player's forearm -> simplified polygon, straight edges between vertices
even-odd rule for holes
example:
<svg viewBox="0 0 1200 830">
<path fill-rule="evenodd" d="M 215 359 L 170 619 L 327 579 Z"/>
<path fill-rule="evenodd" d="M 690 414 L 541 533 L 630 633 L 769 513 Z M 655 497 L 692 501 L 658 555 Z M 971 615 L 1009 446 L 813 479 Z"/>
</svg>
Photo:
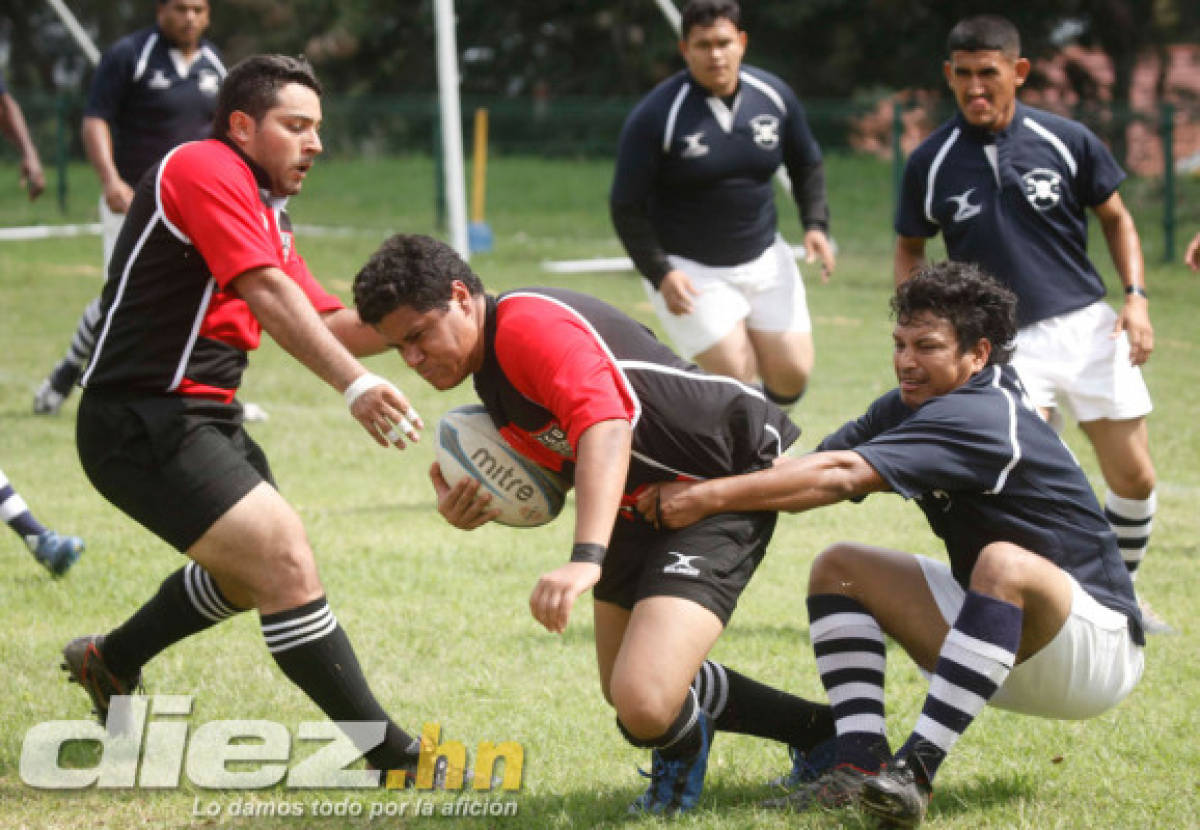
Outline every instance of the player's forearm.
<svg viewBox="0 0 1200 830">
<path fill-rule="evenodd" d="M 366 370 L 346 349 L 323 322 L 301 289 L 279 268 L 265 267 L 251 270 L 235 278 L 234 287 L 264 328 L 279 345 L 320 378 L 341 392 Z"/>
<path fill-rule="evenodd" d="M 1139 238 L 1132 216 L 1126 211 L 1122 210 L 1113 214 L 1100 217 L 1101 225 L 1112 260 L 1124 287 L 1135 286 L 1144 290 L 1146 285 L 1144 267 L 1144 260 Z"/>
<path fill-rule="evenodd" d="M 632 430 L 628 421 L 615 419 L 596 423 L 583 432 L 577 444 L 575 481 L 576 507 L 575 543 L 592 543 L 607 546 L 624 490 L 628 469 L 632 443 Z"/>
<path fill-rule="evenodd" d="M 363 323 L 357 312 L 350 309 L 345 308 L 323 314 L 322 318 L 326 326 L 343 346 L 355 357 L 363 357 L 381 353 L 389 348 L 387 341 L 374 327 Z"/>
<path fill-rule="evenodd" d="M 113 151 L 111 133 L 107 122 L 95 116 L 85 116 L 82 123 L 81 136 L 86 155 L 102 184 L 106 187 L 121 180 L 113 159 Z"/>
<path fill-rule="evenodd" d="M 11 95 L 7 93 L 0 95 L 0 129 L 18 149 L 22 156 L 30 163 L 40 166 L 37 152 L 30 135 L 21 109 Z"/>
<path fill-rule="evenodd" d="M 802 225 L 805 230 L 816 229 L 828 233 L 830 219 L 823 163 L 802 167 L 791 175 L 793 182 L 794 196 L 800 215 Z"/>
<path fill-rule="evenodd" d="M 832 504 L 879 489 L 880 481 L 870 481 L 878 478 L 860 456 L 851 452 L 811 453 L 798 459 L 786 459 L 773 467 L 753 473 L 707 481 L 687 491 L 687 496 L 697 499 L 704 515 L 726 512 L 759 511 L 800 512 Z"/>
<path fill-rule="evenodd" d="M 894 253 L 893 268 L 894 284 L 898 286 L 907 281 L 915 270 L 925 265 L 927 261 L 925 254 L 925 245 L 924 240 L 904 237 L 897 237 Z"/>
<path fill-rule="evenodd" d="M 617 234 L 639 273 L 646 277 L 656 288 L 660 286 L 664 276 L 671 270 L 671 266 L 654 230 L 653 226 L 643 206 L 615 201 L 610 201 L 610 212 L 612 221 Z"/>
</svg>

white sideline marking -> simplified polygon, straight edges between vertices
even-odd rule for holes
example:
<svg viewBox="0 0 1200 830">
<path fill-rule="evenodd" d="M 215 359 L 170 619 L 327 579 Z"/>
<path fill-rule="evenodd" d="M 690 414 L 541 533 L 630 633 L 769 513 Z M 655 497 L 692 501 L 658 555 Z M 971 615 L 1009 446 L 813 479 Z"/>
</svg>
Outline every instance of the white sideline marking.
<svg viewBox="0 0 1200 830">
<path fill-rule="evenodd" d="M 100 223 L 47 225 L 0 227 L 0 241 L 24 241 L 90 235 L 100 235 L 102 227 Z M 342 227 L 309 225 L 296 225 L 295 229 L 301 236 L 322 237 L 343 237 L 384 235 L 389 232 L 379 229 L 369 229 L 347 226 Z"/>
<path fill-rule="evenodd" d="M 553 273 L 563 273 L 567 274 L 630 271 L 635 270 L 632 261 L 627 257 L 613 257 L 572 260 L 546 260 L 541 263 L 542 270 Z M 801 245 L 791 245 L 791 251 L 796 259 L 803 259 L 807 254 L 805 247 Z"/>
</svg>

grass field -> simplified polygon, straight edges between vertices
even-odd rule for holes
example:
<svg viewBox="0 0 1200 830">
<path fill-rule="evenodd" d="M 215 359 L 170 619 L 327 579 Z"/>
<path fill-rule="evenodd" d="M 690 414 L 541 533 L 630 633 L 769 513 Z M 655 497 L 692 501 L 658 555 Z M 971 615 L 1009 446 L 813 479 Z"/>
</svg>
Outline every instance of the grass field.
<svg viewBox="0 0 1200 830">
<path fill-rule="evenodd" d="M 463 741 L 473 762 L 479 741 L 518 741 L 525 751 L 524 786 L 513 796 L 495 790 L 492 800 L 517 802 L 516 818 L 442 818 L 454 795 L 405 792 L 203 790 L 187 782 L 177 789 L 42 791 L 25 786 L 17 771 L 24 735 L 40 721 L 87 718 L 85 695 L 62 680 L 57 652 L 70 636 L 108 630 L 135 609 L 181 561 L 176 554 L 104 502 L 82 475 L 73 446 L 74 401 L 57 419 L 29 415 L 31 392 L 66 345 L 77 315 L 100 285 L 98 239 L 80 239 L 0 244 L 0 465 L 44 522 L 87 537 L 86 556 L 64 580 L 49 580 L 12 535 L 0 531 L 0 605 L 4 619 L 0 661 L 9 680 L 0 701 L 0 826 L 7 828 L 175 827 L 336 828 L 345 826 L 544 827 L 638 826 L 659 821 L 625 818 L 625 806 L 644 786 L 634 767 L 648 760 L 621 740 L 597 688 L 588 598 L 580 603 L 565 636 L 549 636 L 528 616 L 526 600 L 537 576 L 564 560 L 571 538 L 571 511 L 546 528 L 521 531 L 492 526 L 466 534 L 446 526 L 432 509 L 429 441 L 402 453 L 377 449 L 346 414 L 340 399 L 268 341 L 252 359 L 242 398 L 265 405 L 272 419 L 250 429 L 269 454 L 281 488 L 306 522 L 334 611 L 352 638 L 378 697 L 406 729 L 437 721 L 444 739 Z M 1145 238 L 1157 349 L 1146 373 L 1158 407 L 1149 422 L 1160 479 L 1160 513 L 1139 588 L 1183 634 L 1149 642 L 1145 680 L 1124 705 L 1092 722 L 1054 722 L 985 710 L 943 768 L 927 826 L 934 828 L 1183 828 L 1200 826 L 1200 779 L 1197 567 L 1200 563 L 1200 437 L 1194 415 L 1200 408 L 1200 280 L 1178 264 L 1161 265 L 1158 192 L 1153 182 L 1133 182 L 1125 189 Z M 818 351 L 817 373 L 796 416 L 807 448 L 892 385 L 886 304 L 890 283 L 890 169 L 885 163 L 830 158 L 828 179 L 841 264 L 829 285 L 808 283 Z M 611 168 L 603 163 L 497 158 L 490 165 L 489 214 L 497 249 L 473 262 L 490 289 L 557 283 L 600 295 L 650 325 L 655 321 L 637 279 L 627 274 L 552 278 L 537 266 L 544 259 L 619 255 L 604 205 Z M 941 554 L 917 509 L 892 495 L 876 495 L 860 506 L 844 505 L 781 520 L 775 542 L 713 656 L 745 673 L 812 698 L 823 696 L 808 645 L 803 598 L 810 558 L 837 539 L 856 539 L 918 552 Z M 427 159 L 322 163 L 292 209 L 297 223 L 356 229 L 346 236 L 300 238 L 299 248 L 326 285 L 346 297 L 356 268 L 389 230 L 433 231 L 433 167 Z M 272 719 L 295 729 L 320 714 L 269 660 L 252 614 L 170 648 L 146 668 L 148 692 L 195 695 L 191 728 L 220 719 Z M 854 816 L 779 817 L 756 808 L 769 778 L 787 767 L 784 748 L 723 734 L 715 742 L 702 809 L 678 822 L 680 827 L 860 827 Z M 30 207 L 19 199 L 10 155 L 0 167 L 0 226 L 92 219 L 96 186 L 81 166 L 72 170 L 71 208 L 64 218 L 49 198 Z M 890 738 L 898 746 L 915 720 L 926 687 L 910 661 L 893 646 L 887 681 Z M 472 399 L 468 388 L 436 396 L 391 355 L 368 362 L 400 383 L 430 424 L 442 411 Z M 363 817 L 231 818 L 234 805 L 334 804 L 347 800 L 363 809 Z M 1183 184 L 1181 238 L 1200 228 L 1200 185 Z M 372 804 L 413 811 L 432 804 L 434 817 L 367 820 Z M 1066 436 L 1098 488 L 1102 486 L 1092 456 L 1076 430 Z M 797 239 L 794 208 L 783 209 L 784 233 Z M 313 750 L 297 740 L 295 760 Z"/>
</svg>

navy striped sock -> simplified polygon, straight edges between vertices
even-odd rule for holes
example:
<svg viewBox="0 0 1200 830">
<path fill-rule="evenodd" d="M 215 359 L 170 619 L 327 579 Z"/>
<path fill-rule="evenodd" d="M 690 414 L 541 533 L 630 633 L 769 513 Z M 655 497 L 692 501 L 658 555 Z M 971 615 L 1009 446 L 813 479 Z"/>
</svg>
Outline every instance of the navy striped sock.
<svg viewBox="0 0 1200 830">
<path fill-rule="evenodd" d="M 927 697 L 913 733 L 897 755 L 902 757 L 915 750 L 930 781 L 954 744 L 1007 678 L 1014 663 L 1020 640 L 1023 611 L 1015 605 L 975 591 L 969 591 L 957 618 L 944 642 L 937 661 Z"/>
<path fill-rule="evenodd" d="M 847 596 L 836 594 L 818 594 L 807 597 L 810 626 L 810 634 L 819 673 L 830 700 L 837 737 L 836 764 L 850 764 L 866 772 L 876 772 L 890 755 L 885 730 L 883 695 L 886 659 L 884 635 L 877 621 L 862 604 Z"/>
<path fill-rule="evenodd" d="M 373 767 L 380 770 L 398 770 L 415 764 L 420 742 L 399 728 L 388 716 L 370 690 L 348 638 L 322 596 L 297 608 L 261 616 L 261 627 L 268 649 L 286 676 L 310 697 L 332 721 L 372 722 L 385 724 L 383 743 L 373 748 L 360 746 Z"/>
<path fill-rule="evenodd" d="M 23 498 L 15 490 L 11 485 L 1 469 L 0 472 L 0 515 L 13 531 L 17 533 L 32 551 L 36 546 L 36 540 L 46 529 L 32 514 Z"/>
<path fill-rule="evenodd" d="M 1131 577 L 1135 578 L 1146 553 L 1157 505 L 1156 492 L 1152 491 L 1145 500 L 1127 499 L 1108 491 L 1106 495 L 1104 508 L 1105 516 L 1116 534 L 1121 554 Z"/>
</svg>

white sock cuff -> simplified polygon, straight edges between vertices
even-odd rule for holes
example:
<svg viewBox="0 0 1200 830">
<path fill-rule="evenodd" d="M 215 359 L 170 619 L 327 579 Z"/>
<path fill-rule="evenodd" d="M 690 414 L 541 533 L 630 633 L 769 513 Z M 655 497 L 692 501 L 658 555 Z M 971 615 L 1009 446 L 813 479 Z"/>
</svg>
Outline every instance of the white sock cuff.
<svg viewBox="0 0 1200 830">
<path fill-rule="evenodd" d="M 1105 507 L 1117 515 L 1130 520 L 1143 520 L 1153 518 L 1157 508 L 1157 497 L 1156 490 L 1152 490 L 1146 499 L 1141 500 L 1122 497 L 1108 490 L 1105 496 Z"/>
</svg>

